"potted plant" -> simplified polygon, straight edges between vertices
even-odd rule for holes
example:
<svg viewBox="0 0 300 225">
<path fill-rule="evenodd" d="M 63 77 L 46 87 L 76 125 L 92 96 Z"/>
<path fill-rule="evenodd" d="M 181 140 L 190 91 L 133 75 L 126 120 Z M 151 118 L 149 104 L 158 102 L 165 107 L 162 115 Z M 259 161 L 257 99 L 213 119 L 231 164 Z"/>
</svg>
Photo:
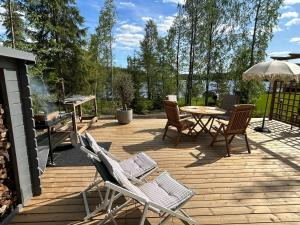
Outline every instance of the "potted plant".
<svg viewBox="0 0 300 225">
<path fill-rule="evenodd" d="M 117 74 L 114 79 L 113 86 L 113 92 L 115 97 L 121 102 L 122 108 L 118 109 L 117 108 L 116 117 L 117 119 L 120 124 L 127 124 L 131 122 L 133 117 L 133 111 L 130 107 L 129 109 L 128 107 L 133 99 L 134 97 L 134 89 L 132 80 L 130 75 L 125 73 L 121 73 L 123 74 Z"/>
</svg>

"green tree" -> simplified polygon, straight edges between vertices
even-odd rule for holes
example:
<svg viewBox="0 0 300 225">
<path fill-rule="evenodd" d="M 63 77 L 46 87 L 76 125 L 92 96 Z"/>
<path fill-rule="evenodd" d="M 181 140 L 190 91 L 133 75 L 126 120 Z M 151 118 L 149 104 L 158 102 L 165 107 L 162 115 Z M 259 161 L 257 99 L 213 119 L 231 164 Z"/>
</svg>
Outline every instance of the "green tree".
<svg viewBox="0 0 300 225">
<path fill-rule="evenodd" d="M 188 18 L 187 21 L 189 28 L 188 32 L 185 34 L 188 36 L 189 42 L 189 66 L 187 79 L 186 84 L 186 95 L 185 102 L 187 105 L 191 105 L 192 101 L 192 96 L 193 84 L 194 76 L 195 56 L 195 51 L 197 43 L 196 44 L 197 38 L 197 27 L 199 16 L 199 14 L 198 9 L 200 5 L 200 1 L 196 0 L 187 0 L 185 6 L 186 13 Z"/>
<path fill-rule="evenodd" d="M 26 3 L 27 14 L 26 16 L 29 22 L 29 26 L 28 33 L 34 44 L 32 46 L 32 50 L 37 56 L 37 65 L 33 70 L 34 73 L 43 75 L 48 83 L 53 84 L 57 79 L 62 78 L 65 80 L 66 92 L 71 93 L 85 92 L 86 87 L 82 84 L 87 84 L 85 67 L 81 64 L 85 62 L 83 46 L 85 46 L 85 39 L 86 30 L 83 26 L 84 20 L 75 4 L 75 0 L 56 0 L 58 1 L 47 0 L 41 1 L 27 0 Z"/>
<path fill-rule="evenodd" d="M 98 59 L 101 65 L 105 68 L 107 76 L 107 97 L 111 97 L 112 95 L 112 91 L 113 69 L 113 53 L 112 49 L 113 41 L 113 28 L 116 22 L 115 16 L 115 10 L 114 1 L 112 0 L 105 0 L 104 5 L 100 12 L 99 21 L 99 23 L 96 29 L 96 36 L 97 40 L 96 40 L 98 51 Z"/>
<path fill-rule="evenodd" d="M 22 1 L 14 0 L 1 0 L 0 3 L 0 7 L 4 8 L 4 12 L 0 14 L 0 17 L 3 22 L 3 26 L 6 28 L 5 37 L 3 38 L 4 46 L 6 46 L 23 50 L 26 49 L 25 32 L 25 26 L 24 21 L 22 18 L 24 12 L 23 7 Z"/>
<path fill-rule="evenodd" d="M 251 81 L 249 82 L 244 82 L 241 78 L 242 72 L 246 70 L 253 65 L 265 59 L 267 47 L 273 36 L 274 28 L 277 25 L 279 16 L 279 8 L 283 5 L 283 0 L 273 0 L 261 1 L 263 0 L 249 1 L 244 0 L 243 9 L 244 13 L 243 15 L 244 19 L 241 22 L 242 28 L 240 38 L 241 41 L 237 43 L 235 54 L 232 65 L 232 71 L 235 73 L 236 89 L 239 89 L 242 95 L 240 100 L 243 102 L 249 102 L 257 97 L 264 87 L 261 83 Z M 251 31 L 248 27 L 252 27 Z"/>
<path fill-rule="evenodd" d="M 145 29 L 145 34 L 144 38 L 140 44 L 141 56 L 141 62 L 145 71 L 146 76 L 147 90 L 148 99 L 153 99 L 154 87 L 153 83 L 155 82 L 157 61 L 157 54 L 158 36 L 157 27 L 153 20 L 149 20 L 146 24 Z"/>
<path fill-rule="evenodd" d="M 179 98 L 180 80 L 180 72 L 181 72 L 183 68 L 182 63 L 184 59 L 184 36 L 185 26 L 184 9 L 182 5 L 178 4 L 177 9 L 177 14 L 174 20 L 172 27 L 175 31 L 175 35 L 176 49 L 175 51 L 176 55 L 176 92 L 177 98 Z"/>
</svg>

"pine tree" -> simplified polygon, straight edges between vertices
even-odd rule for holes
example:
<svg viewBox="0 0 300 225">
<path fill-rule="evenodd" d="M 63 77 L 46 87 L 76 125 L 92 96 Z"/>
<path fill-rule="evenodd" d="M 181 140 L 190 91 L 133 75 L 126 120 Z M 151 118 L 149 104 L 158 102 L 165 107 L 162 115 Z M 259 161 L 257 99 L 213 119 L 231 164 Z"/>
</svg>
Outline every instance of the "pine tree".
<svg viewBox="0 0 300 225">
<path fill-rule="evenodd" d="M 87 30 L 83 27 L 84 18 L 80 16 L 79 11 L 75 5 L 75 0 L 59 0 L 55 1 L 49 0 L 42 1 L 26 0 L 27 16 L 30 26 L 28 33 L 33 41 L 34 43 L 32 50 L 37 56 L 38 62 L 35 68 L 35 72 L 44 76 L 49 83 L 54 83 L 59 78 L 65 79 L 66 93 L 74 93 L 84 91 L 84 84 L 88 84 L 84 76 L 85 76 L 84 66 L 80 64 L 84 62 L 83 58 L 85 42 L 84 38 Z"/>
<path fill-rule="evenodd" d="M 0 7 L 4 8 L 4 12 L 0 14 L 4 27 L 6 28 L 5 37 L 3 41 L 4 42 L 4 46 L 6 46 L 19 49 L 24 50 L 26 49 L 25 36 L 25 26 L 23 18 L 22 20 L 23 12 L 23 8 L 22 1 L 16 0 L 1 0 L 0 3 Z"/>
</svg>

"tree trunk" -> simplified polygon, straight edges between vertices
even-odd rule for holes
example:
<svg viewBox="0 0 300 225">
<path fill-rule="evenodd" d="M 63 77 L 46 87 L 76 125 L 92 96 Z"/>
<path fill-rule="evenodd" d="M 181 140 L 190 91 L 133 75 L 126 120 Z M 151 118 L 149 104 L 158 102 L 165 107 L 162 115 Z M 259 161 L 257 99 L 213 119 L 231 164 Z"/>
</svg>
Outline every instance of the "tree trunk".
<svg viewBox="0 0 300 225">
<path fill-rule="evenodd" d="M 151 90 L 150 85 L 150 78 L 148 70 L 146 70 L 147 84 L 147 93 L 148 97 L 147 95 L 149 101 L 150 99 L 151 101 L 152 95 L 151 97 L 151 92 L 150 88 Z"/>
<path fill-rule="evenodd" d="M 16 48 L 15 41 L 15 34 L 13 20 L 12 9 L 11 0 L 9 0 L 8 3 L 9 17 L 10 21 L 10 25 L 12 40 L 12 48 L 16 49 L 14 48 Z"/>
<path fill-rule="evenodd" d="M 191 105 L 192 103 L 192 96 L 193 78 L 193 72 L 195 53 L 195 44 L 196 34 L 197 16 L 197 12 L 195 12 L 195 7 L 193 7 L 192 17 L 191 26 L 191 32 L 190 48 L 190 52 L 189 57 L 190 55 L 189 66 L 189 72 L 187 82 L 187 88 L 186 101 L 186 105 Z M 195 15 L 196 13 L 196 17 Z"/>
<path fill-rule="evenodd" d="M 209 42 L 207 56 L 207 63 L 206 80 L 206 85 L 205 104 L 207 107 L 208 103 L 208 98 L 209 84 L 209 80 L 211 65 L 211 57 L 212 41 L 212 33 L 213 27 L 213 23 L 211 20 L 209 31 Z"/>
<path fill-rule="evenodd" d="M 179 99 L 179 69 L 180 71 L 179 65 L 180 67 L 179 62 L 180 47 L 181 33 L 181 25 L 179 25 L 178 30 L 178 34 L 177 47 L 176 51 L 177 49 L 176 56 L 176 91 L 177 99 Z"/>
<path fill-rule="evenodd" d="M 110 47 L 110 86 L 111 96 L 113 96 L 113 60 L 112 45 L 112 26 L 110 26 L 110 43 L 109 41 Z"/>
</svg>

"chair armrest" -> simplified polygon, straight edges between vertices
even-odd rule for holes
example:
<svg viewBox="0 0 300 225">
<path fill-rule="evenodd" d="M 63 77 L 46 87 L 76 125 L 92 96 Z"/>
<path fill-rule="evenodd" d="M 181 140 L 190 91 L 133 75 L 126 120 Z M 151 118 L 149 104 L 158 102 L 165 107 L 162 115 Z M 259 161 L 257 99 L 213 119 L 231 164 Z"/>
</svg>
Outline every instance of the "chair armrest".
<svg viewBox="0 0 300 225">
<path fill-rule="evenodd" d="M 181 114 L 179 115 L 180 119 L 184 119 L 189 118 L 192 116 L 188 114 Z"/>
</svg>

